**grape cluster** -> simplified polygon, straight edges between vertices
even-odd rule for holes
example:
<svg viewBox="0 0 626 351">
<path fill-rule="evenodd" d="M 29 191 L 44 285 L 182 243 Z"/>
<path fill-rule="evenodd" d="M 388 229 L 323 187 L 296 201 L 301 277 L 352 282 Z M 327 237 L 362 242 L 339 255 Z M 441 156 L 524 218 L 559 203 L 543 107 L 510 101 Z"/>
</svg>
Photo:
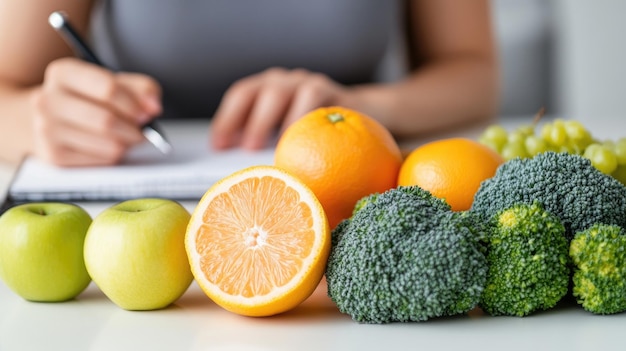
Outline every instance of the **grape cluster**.
<svg viewBox="0 0 626 351">
<path fill-rule="evenodd" d="M 506 161 L 517 157 L 524 158 L 531 157 L 545 151 L 564 152 L 580 155 L 589 159 L 594 166 L 603 173 L 611 175 L 626 185 L 626 137 L 615 140 L 599 140 L 594 138 L 590 132 L 581 122 L 574 120 L 555 119 L 545 123 L 539 129 L 537 123 L 522 125 L 510 131 L 506 130 L 503 126 L 496 124 L 488 126 L 479 137 L 478 141 L 498 152 Z"/>
</svg>

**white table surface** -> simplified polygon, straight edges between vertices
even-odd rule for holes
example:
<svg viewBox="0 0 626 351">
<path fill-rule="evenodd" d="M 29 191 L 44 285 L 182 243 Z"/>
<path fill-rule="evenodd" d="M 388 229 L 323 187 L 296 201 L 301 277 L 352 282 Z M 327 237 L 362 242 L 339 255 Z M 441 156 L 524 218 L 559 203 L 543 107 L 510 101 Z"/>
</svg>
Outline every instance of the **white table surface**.
<svg viewBox="0 0 626 351">
<path fill-rule="evenodd" d="M 293 310 L 277 316 L 260 318 L 243 317 L 224 310 L 209 300 L 194 282 L 177 302 L 163 310 L 139 312 L 125 311 L 113 304 L 93 283 L 74 300 L 61 303 L 35 303 L 26 301 L 16 295 L 0 282 L 0 351 L 27 350 L 286 350 L 447 350 L 622 350 L 626 349 L 626 313 L 608 316 L 592 315 L 573 303 L 567 303 L 557 308 L 525 317 L 494 317 L 478 313 L 417 323 L 398 323 L 382 325 L 360 324 L 341 314 L 326 295 L 325 285 L 321 285 L 310 298 Z M 615 138 L 626 135 L 626 121 L 589 126 L 593 134 L 602 138 Z M 94 216 L 110 204 L 105 203 L 81 203 Z M 508 119 L 501 122 L 507 126 L 517 125 L 520 119 Z M 475 134 L 479 127 L 455 134 Z M 192 211 L 196 203 L 184 202 L 185 207 Z"/>
</svg>

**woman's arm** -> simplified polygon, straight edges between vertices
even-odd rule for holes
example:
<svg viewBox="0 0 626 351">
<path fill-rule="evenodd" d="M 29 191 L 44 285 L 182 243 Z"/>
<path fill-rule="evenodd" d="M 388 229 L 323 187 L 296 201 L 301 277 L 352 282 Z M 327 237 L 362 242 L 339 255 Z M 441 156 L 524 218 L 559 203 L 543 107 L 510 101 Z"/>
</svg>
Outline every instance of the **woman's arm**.
<svg viewBox="0 0 626 351">
<path fill-rule="evenodd" d="M 491 28 L 489 2 L 485 0 L 460 1 L 456 0 L 412 0 L 409 7 L 410 48 L 420 48 L 410 53 L 420 60 L 403 81 L 386 84 L 370 84 L 352 87 L 340 85 L 321 74 L 300 69 L 272 68 L 234 83 L 226 93 L 214 118 L 211 130 L 213 146 L 217 148 L 225 148 L 237 145 L 252 149 L 264 147 L 275 129 L 283 130 L 306 113 L 320 106 L 339 105 L 363 112 L 379 120 L 396 136 L 413 136 L 492 117 L 496 111 L 497 93 L 497 68 Z"/>
<path fill-rule="evenodd" d="M 17 1 L 4 0 L 0 2 L 0 45 L 3 53 L 0 62 L 0 158 L 14 160 L 20 159 L 24 154 L 32 152 L 33 142 L 33 109 L 31 103 L 31 96 L 41 83 L 48 63 L 58 58 L 71 55 L 71 51 L 48 24 L 48 15 L 56 10 L 64 10 L 72 17 L 78 30 L 82 33 L 86 32 L 91 2 L 86 0 L 57 0 L 51 1 L 21 0 Z"/>
<path fill-rule="evenodd" d="M 470 122 L 489 119 L 496 113 L 498 96 L 498 67 L 491 25 L 489 2 L 485 0 L 459 1 L 455 0 L 415 0 L 410 3 L 409 44 L 413 70 L 404 80 L 392 84 L 363 86 L 356 88 L 353 94 L 347 94 L 346 104 L 360 109 L 377 118 L 397 136 L 413 136 L 452 127 Z"/>
<path fill-rule="evenodd" d="M 0 4 L 0 45 L 3 49 L 3 56 L 0 62 L 0 158 L 15 160 L 29 153 L 53 164 L 66 166 L 105 165 L 117 163 L 131 146 L 144 141 L 139 127 L 160 112 L 160 87 L 152 78 L 139 74 L 115 73 L 72 57 L 73 53 L 48 23 L 48 17 L 54 11 L 61 10 L 66 12 L 79 33 L 86 37 L 92 2 L 85 0 L 50 0 L 46 1 L 24 0 L 2 0 Z"/>
</svg>

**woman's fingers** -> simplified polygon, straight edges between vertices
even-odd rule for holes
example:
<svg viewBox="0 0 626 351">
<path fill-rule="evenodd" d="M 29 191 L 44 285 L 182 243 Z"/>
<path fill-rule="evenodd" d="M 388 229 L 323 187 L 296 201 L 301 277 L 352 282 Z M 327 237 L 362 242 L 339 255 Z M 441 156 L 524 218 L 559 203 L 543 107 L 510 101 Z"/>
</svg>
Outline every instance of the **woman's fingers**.
<svg viewBox="0 0 626 351">
<path fill-rule="evenodd" d="M 39 158 L 50 163 L 61 166 L 80 166 L 109 165 L 114 164 L 120 161 L 126 151 L 127 145 L 114 139 L 103 137 L 86 132 L 82 130 L 69 127 L 63 124 L 56 124 L 52 125 L 48 123 L 49 120 L 38 115 L 34 117 L 35 139 L 35 152 Z"/>
<path fill-rule="evenodd" d="M 134 122 L 124 118 L 120 118 L 115 112 L 107 108 L 84 99 L 77 95 L 70 94 L 60 91 L 52 91 L 40 95 L 35 103 L 40 117 L 45 128 L 52 129 L 59 127 L 63 127 L 63 129 L 76 129 L 85 131 L 86 133 L 111 139 L 116 139 L 130 145 L 138 143 L 142 141 L 143 137 L 138 127 Z M 66 139 L 62 134 L 57 137 Z M 72 142 L 68 138 L 66 142 Z"/>
<path fill-rule="evenodd" d="M 52 62 L 46 72 L 44 89 L 56 91 L 60 90 L 83 97 L 85 99 L 109 108 L 116 113 L 119 117 L 134 121 L 138 124 L 149 120 L 149 116 L 142 106 L 133 96 L 127 85 L 120 84 L 116 74 L 104 68 L 73 58 L 64 58 Z"/>
<path fill-rule="evenodd" d="M 278 129 L 283 129 L 308 112 L 318 107 L 327 105 L 336 100 L 336 95 L 344 93 L 340 86 L 325 76 L 299 69 L 291 70 L 273 68 L 256 75 L 245 78 L 233 85 L 227 92 L 214 118 L 211 131 L 212 133 L 213 147 L 222 148 L 238 145 L 250 149 L 256 149 L 264 147 Z"/>
<path fill-rule="evenodd" d="M 64 58 L 53 62 L 47 68 L 43 85 L 33 96 L 35 119 L 36 154 L 54 164 L 74 166 L 112 164 L 119 162 L 129 148 L 145 140 L 139 128 L 161 112 L 160 97 L 160 87 L 156 81 L 142 74 L 122 73 L 114 73 L 100 67 L 71 58 Z"/>
<path fill-rule="evenodd" d="M 288 71 L 279 69 L 274 69 L 266 72 L 263 83 L 254 100 L 254 104 L 251 110 L 244 129 L 241 144 L 244 148 L 251 149 L 259 149 L 265 147 L 267 142 L 280 124 L 289 109 L 298 86 L 307 78 L 308 73 L 301 70 Z"/>
<path fill-rule="evenodd" d="M 241 132 L 245 125 L 257 95 L 262 85 L 262 79 L 257 79 L 256 75 L 243 79 L 233 84 L 224 95 L 219 107 L 213 119 L 211 129 L 211 139 L 213 146 L 218 149 L 228 148 L 239 143 Z"/>
<path fill-rule="evenodd" d="M 306 81 L 299 85 L 288 110 L 280 126 L 280 133 L 284 132 L 285 129 L 294 122 L 309 112 L 319 107 L 333 105 L 337 102 L 337 97 L 340 93 L 340 89 L 337 84 L 324 75 L 320 74 L 312 74 Z"/>
<path fill-rule="evenodd" d="M 117 82 L 123 86 L 133 96 L 134 100 L 138 102 L 145 113 L 149 115 L 149 119 L 162 113 L 161 96 L 162 94 L 160 85 L 156 80 L 149 76 L 143 74 L 122 72 L 116 75 Z M 149 121 L 139 121 L 143 124 Z"/>
</svg>

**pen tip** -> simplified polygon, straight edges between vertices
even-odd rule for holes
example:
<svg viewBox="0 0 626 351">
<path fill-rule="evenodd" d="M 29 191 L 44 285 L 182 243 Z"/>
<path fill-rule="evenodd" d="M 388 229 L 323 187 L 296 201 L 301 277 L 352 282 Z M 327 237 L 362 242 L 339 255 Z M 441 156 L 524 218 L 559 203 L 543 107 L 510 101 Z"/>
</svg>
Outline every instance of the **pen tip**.
<svg viewBox="0 0 626 351">
<path fill-rule="evenodd" d="M 156 130 L 150 127 L 144 127 L 142 131 L 147 140 L 151 143 L 160 151 L 164 154 L 169 154 L 173 151 L 173 147 L 171 145 L 163 136 L 163 135 Z"/>
<path fill-rule="evenodd" d="M 64 12 L 60 11 L 56 11 L 52 13 L 51 13 L 48 19 L 49 23 L 54 29 L 58 29 L 62 28 L 65 23 L 66 19 L 66 16 Z"/>
<path fill-rule="evenodd" d="M 167 155 L 173 152 L 173 147 L 168 142 L 164 141 L 163 142 L 157 143 L 155 143 L 155 145 L 163 154 Z"/>
</svg>

